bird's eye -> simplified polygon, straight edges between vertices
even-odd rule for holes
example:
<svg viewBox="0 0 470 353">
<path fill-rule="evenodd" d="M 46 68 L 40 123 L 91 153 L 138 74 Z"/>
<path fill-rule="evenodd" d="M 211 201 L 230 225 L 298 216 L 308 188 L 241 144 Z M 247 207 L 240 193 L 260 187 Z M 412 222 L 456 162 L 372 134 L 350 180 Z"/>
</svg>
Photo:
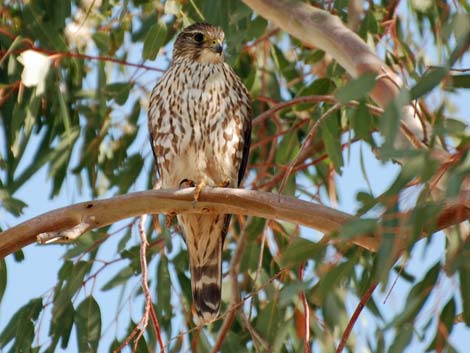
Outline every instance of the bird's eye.
<svg viewBox="0 0 470 353">
<path fill-rule="evenodd" d="M 200 43 L 201 42 L 204 40 L 204 35 L 200 33 L 196 33 L 193 38 L 194 38 L 195 41 Z"/>
</svg>

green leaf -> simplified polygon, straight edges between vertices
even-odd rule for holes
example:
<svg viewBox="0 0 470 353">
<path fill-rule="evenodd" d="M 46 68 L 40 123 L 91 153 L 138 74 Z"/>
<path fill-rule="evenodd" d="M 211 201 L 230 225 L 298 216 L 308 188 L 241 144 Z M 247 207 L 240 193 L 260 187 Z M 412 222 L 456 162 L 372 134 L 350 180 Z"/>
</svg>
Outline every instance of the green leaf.
<svg viewBox="0 0 470 353">
<path fill-rule="evenodd" d="M 448 73 L 448 69 L 444 67 L 439 67 L 432 69 L 428 70 L 410 91 L 410 99 L 413 100 L 418 98 L 424 95 L 429 92 L 441 82 L 445 78 Z"/>
<path fill-rule="evenodd" d="M 130 277 L 134 276 L 134 272 L 132 268 L 133 267 L 126 266 L 120 271 L 104 285 L 100 290 L 107 291 L 114 288 L 119 285 L 120 285 L 129 281 Z"/>
<path fill-rule="evenodd" d="M 27 205 L 27 204 L 20 200 L 10 196 L 10 194 L 5 190 L 0 190 L 0 199 L 2 208 L 9 212 L 13 215 L 17 217 L 21 215 L 23 213 L 23 209 L 28 206 Z"/>
<path fill-rule="evenodd" d="M 281 265 L 285 267 L 294 267 L 301 264 L 317 255 L 325 250 L 325 245 L 321 243 L 315 243 L 305 239 L 297 237 L 292 242 L 287 248 L 283 251 L 281 259 Z"/>
<path fill-rule="evenodd" d="M 95 43 L 95 44 L 100 51 L 101 53 L 106 54 L 109 52 L 110 48 L 110 34 L 102 31 L 100 31 L 93 34 L 92 37 Z"/>
<path fill-rule="evenodd" d="M 136 181 L 138 176 L 143 168 L 144 162 L 141 154 L 135 154 L 128 157 L 125 164 L 118 170 L 117 170 L 115 175 L 112 179 L 115 185 L 119 186 L 119 190 L 121 194 L 126 193 L 129 189 Z"/>
<path fill-rule="evenodd" d="M 370 135 L 373 130 L 375 126 L 375 119 L 370 113 L 364 101 L 361 101 L 358 107 L 354 109 L 351 115 L 351 124 L 355 133 L 356 137 L 364 140 L 369 141 L 370 139 Z"/>
<path fill-rule="evenodd" d="M 113 99 L 114 99 L 117 104 L 122 105 L 126 102 L 129 96 L 130 90 L 133 86 L 134 85 L 130 82 L 115 82 L 117 83 L 108 84 L 106 87 L 106 94 L 108 98 Z"/>
<path fill-rule="evenodd" d="M 275 160 L 278 164 L 286 165 L 296 157 L 298 153 L 299 147 L 299 142 L 297 132 L 292 132 L 285 135 L 281 141 L 276 149 Z"/>
<path fill-rule="evenodd" d="M 339 113 L 332 113 L 320 126 L 320 130 L 323 141 L 325 145 L 325 149 L 337 173 L 341 174 L 341 169 L 344 164 L 343 159 L 342 153 L 341 138 L 341 128 L 340 117 Z"/>
<path fill-rule="evenodd" d="M 335 82 L 328 78 L 318 78 L 308 85 L 304 87 L 299 91 L 298 96 L 317 95 L 326 95 L 332 93 L 336 87 Z M 302 110 L 309 105 L 305 104 L 295 106 L 297 110 Z"/>
<path fill-rule="evenodd" d="M 314 295 L 318 298 L 321 303 L 324 303 L 327 298 L 332 292 L 334 288 L 338 288 L 342 284 L 343 280 L 348 280 L 351 276 L 354 271 L 354 267 L 356 264 L 357 260 L 356 256 L 346 261 L 335 266 L 325 274 L 315 286 L 314 289 Z"/>
<path fill-rule="evenodd" d="M 470 327 L 470 241 L 466 240 L 464 245 L 460 257 L 459 275 L 460 285 L 460 291 L 462 299 L 463 305 L 463 318 L 466 325 Z"/>
<path fill-rule="evenodd" d="M 354 238 L 360 236 L 374 233 L 377 227 L 378 223 L 377 219 L 369 219 L 363 218 L 365 219 L 358 219 L 347 223 L 340 229 L 338 233 L 338 237 L 345 240 Z"/>
<path fill-rule="evenodd" d="M 303 282 L 295 281 L 292 283 L 290 283 L 282 288 L 282 289 L 279 296 L 279 305 L 281 306 L 285 306 L 293 302 L 295 297 L 296 297 L 303 291 L 307 290 L 311 285 L 311 281 Z"/>
<path fill-rule="evenodd" d="M 232 331 L 229 331 L 224 340 L 220 351 L 226 353 L 248 353 L 249 351 L 245 346 L 244 348 L 243 343 L 246 339 L 243 334 L 243 333 L 236 334 Z"/>
<path fill-rule="evenodd" d="M 413 323 L 416 317 L 428 299 L 436 283 L 441 266 L 439 262 L 438 262 L 428 271 L 422 280 L 412 287 L 408 295 L 406 301 L 406 306 L 404 310 L 398 314 L 396 316 L 388 326 L 393 326 L 400 327 L 407 323 Z"/>
<path fill-rule="evenodd" d="M 61 341 L 61 346 L 63 349 L 67 348 L 69 341 L 71 332 L 73 325 L 75 314 L 75 310 L 72 303 L 70 298 L 66 292 L 66 290 L 62 290 L 55 299 L 52 311 L 52 316 L 50 333 L 58 340 L 60 337 Z"/>
<path fill-rule="evenodd" d="M 65 27 L 65 20 L 70 17 L 71 11 L 71 1 L 60 1 L 58 2 L 54 1 L 49 3 L 50 18 L 55 28 L 59 30 Z"/>
<path fill-rule="evenodd" d="M 78 351 L 83 353 L 88 352 L 96 352 L 98 348 L 99 342 L 101 335 L 101 318 L 100 307 L 93 297 L 89 296 L 79 304 L 76 311 L 75 320 L 77 335 Z"/>
<path fill-rule="evenodd" d="M 154 60 L 156 57 L 160 49 L 165 42 L 166 37 L 167 33 L 167 28 L 164 22 L 159 21 L 150 28 L 145 38 L 144 43 L 143 51 L 142 55 L 144 59 Z"/>
<path fill-rule="evenodd" d="M 368 94 L 376 84 L 376 75 L 373 73 L 366 73 L 358 78 L 350 81 L 343 87 L 339 88 L 335 96 L 340 103 L 345 104 L 352 100 L 359 100 L 363 98 L 367 97 Z"/>
<path fill-rule="evenodd" d="M 282 313 L 281 308 L 278 304 L 276 300 L 272 300 L 261 311 L 255 325 L 256 328 L 268 342 L 273 342 L 283 322 L 282 317 Z"/>
<path fill-rule="evenodd" d="M 389 271 L 395 260 L 392 258 L 396 235 L 395 230 L 399 228 L 399 221 L 396 215 L 399 214 L 399 209 L 398 202 L 396 202 L 386 211 L 383 217 L 384 219 L 382 225 L 384 232 L 381 241 L 380 246 L 375 259 L 374 270 L 374 276 L 377 281 L 381 281 L 387 283 Z"/>
<path fill-rule="evenodd" d="M 72 296 L 82 287 L 85 275 L 91 270 L 91 264 L 87 262 L 83 261 L 79 261 L 74 265 L 69 278 L 68 279 L 67 288 L 69 296 Z"/>
<path fill-rule="evenodd" d="M 406 349 L 411 341 L 413 334 L 413 327 L 410 323 L 405 325 L 398 328 L 398 332 L 393 341 L 393 342 L 388 351 L 388 353 L 401 353 L 406 351 Z"/>
<path fill-rule="evenodd" d="M 29 352 L 34 338 L 34 323 L 38 318 L 43 307 L 42 302 L 42 298 L 31 299 L 30 302 L 18 310 L 10 320 L 0 336 L 0 348 L 5 347 L 9 342 L 13 340 L 15 341 L 13 346 L 16 352 Z"/>
<path fill-rule="evenodd" d="M 157 288 L 157 304 L 161 313 L 164 318 L 170 318 L 172 314 L 171 299 L 172 292 L 171 289 L 171 283 L 170 274 L 168 266 L 168 260 L 166 256 L 162 255 L 157 268 L 157 280 L 156 284 Z"/>
<path fill-rule="evenodd" d="M 446 81 L 446 89 L 456 89 L 460 88 L 469 89 L 470 87 L 470 75 L 468 74 L 463 74 L 461 75 L 451 75 L 448 81 Z"/>
<path fill-rule="evenodd" d="M 409 99 L 408 92 L 403 89 L 402 90 L 396 99 L 389 103 L 385 110 L 384 114 L 379 120 L 379 128 L 385 140 L 380 150 L 382 157 L 387 158 L 395 150 L 394 146 L 397 134 L 399 130 L 400 121 L 402 114 L 402 109 L 404 104 L 408 103 Z"/>
<path fill-rule="evenodd" d="M 8 279 L 7 272 L 7 268 L 6 263 L 4 258 L 0 259 L 0 304 L 4 295 L 7 283 L 7 277 Z"/>
<path fill-rule="evenodd" d="M 283 76 L 287 82 L 289 82 L 298 76 L 295 66 L 296 62 L 290 62 L 285 56 L 282 50 L 276 45 L 272 45 L 271 48 L 272 57 L 276 66 L 278 70 Z"/>
<path fill-rule="evenodd" d="M 442 350 L 442 347 L 447 347 L 449 344 L 448 339 L 452 331 L 455 319 L 456 311 L 456 307 L 454 298 L 451 298 L 442 310 L 439 319 L 438 327 L 437 327 L 435 336 L 433 340 L 427 348 L 425 352 L 433 352 L 437 351 Z M 445 326 L 445 330 L 443 329 Z"/>
</svg>

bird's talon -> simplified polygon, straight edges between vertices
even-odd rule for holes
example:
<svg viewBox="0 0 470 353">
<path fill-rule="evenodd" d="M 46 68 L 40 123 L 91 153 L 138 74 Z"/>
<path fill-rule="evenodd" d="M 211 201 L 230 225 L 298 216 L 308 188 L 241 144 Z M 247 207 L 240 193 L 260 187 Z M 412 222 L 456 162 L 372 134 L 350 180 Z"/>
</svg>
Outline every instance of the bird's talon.
<svg viewBox="0 0 470 353">
<path fill-rule="evenodd" d="M 225 180 L 223 181 L 217 186 L 222 187 L 228 187 L 230 185 L 230 181 L 229 180 Z"/>
<path fill-rule="evenodd" d="M 174 218 L 176 215 L 176 213 L 172 212 L 168 214 L 165 217 L 165 224 L 167 228 L 170 228 L 172 224 L 172 222 Z"/>
<path fill-rule="evenodd" d="M 202 190 L 205 186 L 205 184 L 204 182 L 200 182 L 196 187 L 194 193 L 194 199 L 193 206 L 195 206 L 195 203 L 199 200 L 200 194 Z"/>
<path fill-rule="evenodd" d="M 180 190 L 182 188 L 195 187 L 195 185 L 194 181 L 186 178 L 180 182 L 179 186 Z"/>
</svg>

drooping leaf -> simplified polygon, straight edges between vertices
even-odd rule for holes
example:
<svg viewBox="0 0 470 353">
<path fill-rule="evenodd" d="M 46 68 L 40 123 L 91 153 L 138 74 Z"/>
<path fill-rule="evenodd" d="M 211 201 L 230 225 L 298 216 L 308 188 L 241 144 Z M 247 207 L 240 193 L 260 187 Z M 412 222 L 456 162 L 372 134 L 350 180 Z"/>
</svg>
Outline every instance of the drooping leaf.
<svg viewBox="0 0 470 353">
<path fill-rule="evenodd" d="M 19 352 L 23 352 L 30 351 L 34 338 L 34 323 L 38 318 L 43 307 L 42 302 L 42 298 L 31 299 L 30 302 L 19 309 L 10 320 L 0 335 L 0 348 L 6 347 L 5 346 L 14 339 L 14 351 Z"/>
<path fill-rule="evenodd" d="M 321 124 L 320 129 L 321 134 L 325 147 L 325 149 L 337 173 L 341 174 L 341 169 L 344 164 L 342 152 L 341 139 L 341 126 L 339 114 L 333 113 Z"/>
<path fill-rule="evenodd" d="M 463 318 L 466 325 L 470 327 L 470 242 L 466 241 L 463 247 L 462 252 L 460 256 L 459 277 L 460 283 L 460 291 L 463 303 Z"/>
<path fill-rule="evenodd" d="M 77 336 L 78 352 L 95 352 L 97 351 L 101 335 L 101 313 L 99 305 L 93 297 L 89 296 L 80 303 L 76 310 L 76 314 L 74 319 L 77 331 Z"/>
<path fill-rule="evenodd" d="M 0 304 L 2 301 L 3 295 L 4 295 L 7 284 L 7 277 L 8 279 L 7 272 L 7 268 L 6 263 L 4 258 L 0 260 Z"/>
<path fill-rule="evenodd" d="M 159 311 L 162 315 L 168 319 L 170 318 L 172 313 L 171 300 L 172 292 L 170 274 L 168 266 L 168 260 L 166 256 L 162 255 L 158 264 L 157 271 L 157 280 L 156 284 L 157 288 L 157 304 L 160 309 Z"/>
<path fill-rule="evenodd" d="M 289 246 L 284 250 L 282 254 L 281 261 L 282 266 L 293 267 L 301 264 L 310 259 L 319 253 L 322 253 L 325 249 L 325 245 L 320 243 L 315 243 L 303 238 L 295 238 Z"/>
<path fill-rule="evenodd" d="M 340 229 L 338 233 L 338 237 L 345 239 L 349 239 L 363 235 L 373 234 L 377 227 L 378 223 L 376 219 L 367 218 L 369 219 L 363 218 L 365 219 L 358 219 L 347 223 Z"/>
<path fill-rule="evenodd" d="M 375 86 L 376 80 L 376 75 L 372 73 L 366 73 L 356 79 L 352 80 L 338 90 L 335 96 L 337 100 L 343 104 L 345 104 L 352 100 L 359 100 L 367 96 L 370 91 Z"/>
<path fill-rule="evenodd" d="M 144 59 L 153 60 L 155 59 L 160 49 L 165 42 L 166 37 L 167 33 L 167 28 L 164 22 L 159 21 L 153 25 L 149 30 L 145 38 L 142 56 Z"/>
<path fill-rule="evenodd" d="M 104 291 L 107 291 L 112 289 L 119 285 L 121 285 L 128 281 L 134 274 L 132 267 L 126 266 L 107 282 L 103 286 L 101 289 Z"/>
<path fill-rule="evenodd" d="M 423 76 L 417 83 L 414 87 L 411 88 L 410 93 L 410 99 L 416 99 L 431 91 L 435 87 L 444 79 L 448 72 L 448 69 L 444 67 L 437 67 L 439 68 L 431 69 L 426 72 Z"/>
</svg>

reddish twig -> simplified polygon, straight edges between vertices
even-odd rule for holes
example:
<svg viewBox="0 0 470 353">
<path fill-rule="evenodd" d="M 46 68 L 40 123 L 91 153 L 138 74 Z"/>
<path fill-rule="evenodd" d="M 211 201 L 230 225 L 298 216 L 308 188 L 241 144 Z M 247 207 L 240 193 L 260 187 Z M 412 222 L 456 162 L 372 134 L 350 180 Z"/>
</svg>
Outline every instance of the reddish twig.
<svg viewBox="0 0 470 353">
<path fill-rule="evenodd" d="M 140 217 L 139 228 L 139 233 L 141 240 L 140 258 L 142 274 L 142 288 L 144 293 L 145 299 L 145 307 L 143 316 L 141 320 L 137 326 L 140 326 L 140 331 L 137 337 L 134 342 L 134 348 L 133 352 L 137 351 L 137 346 L 138 342 L 145 331 L 148 324 L 149 317 L 152 317 L 152 321 L 154 325 L 156 335 L 158 339 L 162 353 L 165 353 L 165 347 L 162 340 L 161 336 L 161 332 L 158 321 L 154 311 L 151 294 L 148 285 L 148 272 L 146 256 L 146 252 L 148 244 L 145 228 L 145 222 L 148 216 L 144 214 Z"/>
<path fill-rule="evenodd" d="M 304 353 L 311 353 L 310 340 L 310 311 L 307 300 L 305 295 L 305 291 L 301 291 L 300 296 L 301 301 L 302 301 L 304 312 Z M 299 280 L 302 281 L 304 272 L 305 263 L 303 263 L 299 268 Z"/>
<path fill-rule="evenodd" d="M 119 352 L 137 335 L 134 341 L 132 353 L 135 353 L 140 339 L 144 333 L 150 317 L 154 326 L 156 335 L 160 346 L 161 352 L 165 353 L 165 346 L 162 339 L 160 327 L 153 306 L 151 294 L 148 285 L 148 270 L 146 256 L 146 252 L 148 244 L 145 228 L 145 224 L 147 217 L 146 213 L 140 217 L 139 228 L 139 233 L 141 240 L 140 255 L 140 259 L 142 275 L 142 287 L 145 299 L 145 304 L 143 316 L 130 335 L 126 339 L 113 353 Z"/>
<path fill-rule="evenodd" d="M 156 334 L 161 350 L 162 353 L 166 352 L 165 351 L 165 346 L 162 339 L 161 335 L 161 331 L 154 307 L 151 304 L 150 309 L 150 317 L 151 319 L 156 332 Z"/>
<path fill-rule="evenodd" d="M 7 93 L 0 98 L 0 107 L 2 107 L 4 103 L 8 100 L 13 93 L 15 91 L 19 89 L 21 81 L 17 81 L 12 84 Z"/>
<path fill-rule="evenodd" d="M 353 327 L 357 320 L 362 310 L 369 300 L 378 284 L 378 282 L 373 282 L 367 290 L 362 297 L 349 321 L 347 326 L 343 334 L 340 342 L 336 350 L 336 353 L 341 353 L 345 347 Z"/>
</svg>

